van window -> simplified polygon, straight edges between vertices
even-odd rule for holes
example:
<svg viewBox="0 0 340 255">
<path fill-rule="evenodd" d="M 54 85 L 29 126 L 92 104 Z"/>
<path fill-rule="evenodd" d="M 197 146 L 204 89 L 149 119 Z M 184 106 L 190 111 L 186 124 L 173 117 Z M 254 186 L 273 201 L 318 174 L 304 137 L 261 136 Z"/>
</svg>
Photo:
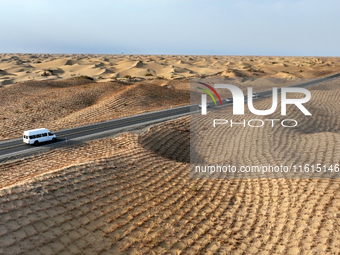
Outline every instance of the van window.
<svg viewBox="0 0 340 255">
<path fill-rule="evenodd" d="M 37 138 L 41 138 L 41 134 L 37 134 L 36 136 Z"/>
<path fill-rule="evenodd" d="M 48 134 L 49 136 L 53 136 L 53 133 L 49 132 Z"/>
<path fill-rule="evenodd" d="M 46 137 L 47 135 L 47 133 L 42 133 L 42 137 Z"/>
<path fill-rule="evenodd" d="M 36 137 L 36 135 L 33 135 L 28 137 L 31 139 L 35 139 Z"/>
</svg>

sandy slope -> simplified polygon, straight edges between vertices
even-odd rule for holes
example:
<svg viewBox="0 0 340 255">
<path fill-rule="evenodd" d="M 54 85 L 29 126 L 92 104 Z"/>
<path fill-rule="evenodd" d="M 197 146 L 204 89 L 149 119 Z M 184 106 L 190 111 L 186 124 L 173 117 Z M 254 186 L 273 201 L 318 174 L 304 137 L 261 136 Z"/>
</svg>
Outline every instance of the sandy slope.
<svg viewBox="0 0 340 255">
<path fill-rule="evenodd" d="M 196 56 L 174 55 L 99 55 L 77 54 L 0 54 L 0 85 L 6 85 L 29 80 L 55 80 L 66 79 L 82 75 L 86 75 L 98 80 L 106 81 L 118 78 L 123 78 L 128 76 L 148 79 L 157 77 L 161 77 L 169 79 L 191 77 L 199 77 L 209 75 L 220 75 L 231 78 L 240 77 L 265 77 L 288 78 L 310 78 L 324 76 L 338 71 L 340 66 L 340 59 L 327 57 L 270 57 L 248 56 Z"/>
<path fill-rule="evenodd" d="M 0 192 L 0 250 L 5 254 L 48 254 L 53 253 L 98 254 L 340 254 L 339 216 L 340 208 L 340 179 L 303 178 L 293 179 L 280 178 L 208 179 L 190 179 L 189 162 L 189 116 L 176 120 L 156 125 L 141 134 L 125 134 L 112 138 L 95 141 L 0 165 L 2 184 Z M 221 150 L 232 164 L 276 163 L 282 160 L 286 163 L 340 163 L 340 140 L 339 133 L 340 121 L 338 117 L 340 90 L 338 80 L 316 86 L 311 89 L 313 100 L 306 106 L 315 114 L 302 124 L 304 128 L 289 129 L 248 129 L 242 133 L 239 129 L 210 129 L 203 121 L 199 128 L 205 128 L 207 134 L 199 141 L 203 144 L 212 143 L 217 131 L 222 141 L 215 146 L 202 146 L 201 155 L 211 155 L 204 160 L 218 160 L 216 152 Z M 257 102 L 255 107 L 268 109 L 269 99 Z M 290 114 L 299 119 L 299 112 L 289 108 Z M 226 148 L 224 139 L 230 144 Z"/>
<path fill-rule="evenodd" d="M 12 138 L 21 136 L 23 130 L 45 127 L 51 130 L 63 129 L 149 111 L 189 104 L 190 77 L 197 77 L 201 78 L 207 76 L 228 79 L 228 83 L 236 84 L 245 91 L 248 86 L 254 87 L 254 91 L 263 91 L 271 88 L 274 84 L 278 87 L 295 84 L 304 80 L 339 72 L 340 58 L 286 57 L 230 56 L 220 56 L 134 55 L 90 55 L 16 54 L 0 54 L 0 140 Z M 90 77 L 95 80 L 83 79 L 73 79 L 82 75 Z M 231 97 L 228 92 L 220 96 Z"/>
<path fill-rule="evenodd" d="M 189 117 L 152 126 L 148 131 L 139 135 L 125 134 L 112 138 L 89 142 L 0 165 L 0 254 L 237 254 L 340 254 L 339 214 L 340 208 L 340 179 L 249 179 L 191 179 L 189 171 Z M 0 121 L 7 137 L 16 135 L 14 125 L 51 124 L 56 128 L 75 125 L 74 119 L 81 122 L 92 118 L 96 121 L 131 114 L 136 110 L 155 109 L 161 107 L 158 97 L 163 97 L 165 105 L 186 102 L 188 94 L 188 82 L 157 80 L 127 86 L 117 82 L 94 83 L 87 80 L 53 82 L 29 82 L 2 87 Z M 199 127 L 207 134 L 199 141 L 206 161 L 212 160 L 217 161 L 224 155 L 232 164 L 287 163 L 340 163 L 339 111 L 340 85 L 337 80 L 310 88 L 313 98 L 306 107 L 314 114 L 311 118 L 301 120 L 303 127 L 290 130 L 265 128 L 242 131 L 238 129 L 216 129 L 221 138 L 217 146 L 208 145 L 216 135 L 207 122 L 201 122 Z M 251 70 L 245 63 L 259 61 L 255 56 L 253 60 L 249 59 L 229 61 L 228 65 L 238 65 L 242 68 L 227 71 L 237 76 L 246 75 L 276 75 L 279 68 L 287 68 L 287 58 L 268 58 L 271 66 L 264 73 Z M 307 77 L 321 76 L 333 71 L 337 60 L 314 60 L 303 58 L 294 68 L 302 68 Z M 189 67 L 187 61 L 192 61 L 203 70 L 210 61 L 216 61 L 215 66 L 222 65 L 218 60 L 199 58 L 188 56 L 176 60 L 183 74 Z M 65 70 L 71 70 L 87 63 L 89 56 L 69 56 L 68 61 L 54 59 L 56 66 L 66 66 Z M 144 68 L 145 62 L 171 61 L 178 56 L 147 56 L 150 60 L 133 59 L 133 70 Z M 256 107 L 266 109 L 270 107 L 271 99 L 256 102 Z M 120 59 L 123 71 L 131 65 L 132 60 Z M 290 108 L 291 118 L 301 119 L 300 112 Z M 1 73 L 9 76 L 11 65 L 7 60 L 8 68 Z M 225 118 L 231 119 L 231 108 L 225 111 Z M 20 59 L 11 58 L 13 65 L 20 65 Z M 153 62 L 153 70 L 159 68 Z M 115 110 L 108 113 L 107 107 Z M 27 55 L 33 61 L 40 61 Z M 247 119 L 253 117 L 247 112 Z M 201 158 L 192 158 L 198 162 Z M 121 107 L 127 108 L 120 112 Z"/>
<path fill-rule="evenodd" d="M 55 81 L 29 81 L 0 88 L 0 105 L 1 109 L 0 116 L 0 140 L 12 138 L 21 136 L 23 131 L 40 127 L 47 127 L 52 131 L 103 121 L 154 110 L 168 108 L 181 105 L 189 104 L 189 91 L 179 91 L 175 89 L 157 85 L 150 81 L 146 81 L 129 85 L 125 85 L 114 81 L 96 83 L 86 79 L 79 79 L 75 80 Z"/>
<path fill-rule="evenodd" d="M 1 166 L 1 171 L 7 176 L 8 184 L 30 178 L 15 186 L 4 188 L 0 191 L 0 250 L 5 254 L 70 254 L 265 254 L 336 254 L 340 252 L 340 240 L 338 220 L 340 195 L 338 191 L 340 186 L 339 180 L 325 179 L 245 179 L 237 180 L 219 179 L 211 180 L 189 178 L 189 164 L 170 160 L 166 157 L 177 158 L 176 153 L 177 143 L 168 142 L 162 146 L 170 149 L 162 153 L 166 158 L 155 153 L 158 141 L 159 131 L 176 140 L 188 139 L 181 134 L 188 128 L 188 118 L 169 123 L 163 130 L 157 125 L 148 132 L 139 136 L 127 134 L 110 139 L 89 142 L 83 145 L 60 150 L 7 164 Z M 31 177 L 45 171 L 51 172 L 40 176 Z M 45 170 L 37 164 L 43 164 Z"/>
</svg>

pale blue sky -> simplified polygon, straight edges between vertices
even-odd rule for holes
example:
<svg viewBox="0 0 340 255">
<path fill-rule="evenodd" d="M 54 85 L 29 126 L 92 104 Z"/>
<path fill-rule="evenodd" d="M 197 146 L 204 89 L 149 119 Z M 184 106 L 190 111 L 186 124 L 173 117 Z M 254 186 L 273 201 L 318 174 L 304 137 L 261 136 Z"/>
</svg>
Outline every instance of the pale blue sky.
<svg viewBox="0 0 340 255">
<path fill-rule="evenodd" d="M 45 0 L 0 0 L 0 53 L 102 53 L 115 54 L 123 52 L 127 54 L 189 54 L 212 55 L 261 55 L 340 56 L 340 0 L 334 0 L 212 0 L 93 0 L 59 0 L 55 1 Z"/>
</svg>

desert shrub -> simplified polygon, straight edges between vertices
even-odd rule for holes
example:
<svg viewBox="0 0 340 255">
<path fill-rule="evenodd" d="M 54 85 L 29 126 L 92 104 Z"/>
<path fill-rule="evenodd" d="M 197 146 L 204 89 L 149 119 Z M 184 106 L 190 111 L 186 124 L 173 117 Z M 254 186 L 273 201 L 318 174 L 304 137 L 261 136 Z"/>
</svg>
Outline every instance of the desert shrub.
<svg viewBox="0 0 340 255">
<path fill-rule="evenodd" d="M 81 79 L 94 80 L 93 78 L 85 75 L 81 75 L 81 76 L 74 77 L 73 79 Z"/>
<path fill-rule="evenodd" d="M 125 75 L 124 78 L 129 79 L 133 78 L 129 75 Z"/>
<path fill-rule="evenodd" d="M 145 76 L 152 76 L 154 75 L 150 73 L 146 73 Z"/>
<path fill-rule="evenodd" d="M 40 75 L 43 76 L 48 76 L 49 74 L 45 71 Z"/>
</svg>

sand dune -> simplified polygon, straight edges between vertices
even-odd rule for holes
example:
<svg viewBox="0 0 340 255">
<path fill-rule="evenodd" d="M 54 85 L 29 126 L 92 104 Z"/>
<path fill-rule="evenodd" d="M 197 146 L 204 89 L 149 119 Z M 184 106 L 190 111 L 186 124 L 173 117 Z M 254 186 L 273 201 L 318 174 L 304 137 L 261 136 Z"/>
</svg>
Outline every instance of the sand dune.
<svg viewBox="0 0 340 255">
<path fill-rule="evenodd" d="M 305 105 L 314 115 L 304 119 L 298 109 L 288 107 L 289 116 L 303 122 L 303 128 L 286 129 L 265 127 L 257 129 L 213 129 L 210 124 L 215 112 L 209 113 L 204 121 L 192 126 L 188 117 L 158 124 L 138 134 L 126 134 L 73 146 L 10 162 L 0 164 L 0 253 L 9 254 L 263 254 L 340 254 L 339 220 L 340 184 L 339 179 L 291 179 L 287 178 L 201 179 L 190 178 L 189 160 L 200 162 L 222 162 L 226 159 L 234 165 L 278 164 L 283 163 L 335 164 L 340 162 L 340 118 L 340 85 L 338 79 L 309 88 L 313 99 Z M 49 125 L 56 129 L 132 114 L 137 112 L 188 103 L 189 79 L 177 80 L 156 79 L 127 85 L 118 81 L 95 83 L 87 78 L 61 81 L 30 81 L 2 87 L 0 95 L 0 122 L 3 138 L 17 136 L 19 132 L 16 127 L 29 128 L 38 125 Z M 243 83 L 239 80 L 240 88 L 244 89 L 251 84 L 258 90 L 271 88 L 273 82 L 280 86 L 294 81 L 274 77 L 291 74 L 300 77 L 298 73 L 276 68 L 295 68 L 297 63 L 307 78 L 322 75 L 336 70 L 328 67 L 335 64 L 335 60 L 308 59 L 302 58 L 300 62 L 286 64 L 287 58 L 269 57 L 265 60 L 254 57 L 232 60 L 234 66 L 227 69 L 236 77 L 252 75 L 259 68 L 269 67 L 258 74 L 271 79 L 260 79 Z M 78 56 L 73 63 L 52 69 L 64 74 L 68 67 L 80 67 L 85 69 L 125 71 L 131 69 L 158 72 L 155 63 L 159 61 L 167 62 L 170 69 L 180 68 L 195 71 L 188 68 L 188 62 L 193 61 L 194 56 L 183 56 L 183 62 L 175 64 L 174 56 L 149 56 L 143 60 L 138 60 L 139 56 L 131 56 L 118 62 L 126 64 L 120 70 L 114 63 L 118 57 L 106 60 L 101 56 L 91 63 L 88 56 Z M 190 155 L 189 147 L 195 133 L 189 134 L 189 127 L 206 133 L 198 138 L 197 155 Z M 256 109 L 268 109 L 271 105 L 271 98 L 255 102 Z M 330 66 L 303 69 L 302 66 L 326 64 Z M 224 109 L 225 118 L 237 118 L 232 116 L 231 109 Z M 33 60 L 53 58 L 54 56 L 26 57 Z M 201 57 L 204 63 L 213 63 L 215 58 Z M 279 66 L 270 62 L 282 61 L 288 66 Z M 11 61 L 21 62 L 16 58 L 9 57 L 4 63 Z M 275 113 L 269 118 L 278 119 L 282 117 Z M 243 118 L 253 118 L 247 111 Z"/>
<path fill-rule="evenodd" d="M 22 130 L 33 129 L 42 126 L 47 127 L 53 131 L 122 117 L 139 113 L 190 104 L 190 79 L 156 79 L 146 80 L 141 77 L 141 81 L 136 81 L 137 78 L 118 80 L 111 80 L 104 82 L 95 82 L 89 79 L 71 79 L 46 81 L 31 81 L 21 82 L 7 86 L 0 87 L 0 104 L 1 108 L 0 117 L 0 140 L 18 137 L 22 135 Z M 295 79 L 288 79 L 290 74 L 284 73 L 278 73 L 273 78 L 259 79 L 251 79 L 239 78 L 245 76 L 245 71 L 233 69 L 225 72 L 226 76 L 235 77 L 234 79 L 220 77 L 216 78 L 238 86 L 246 93 L 247 87 L 252 86 L 256 92 L 270 90 L 274 83 L 276 87 L 288 86 L 296 83 Z M 77 63 L 61 68 L 50 69 L 52 73 L 49 78 L 65 74 L 66 70 L 76 67 L 88 68 Z M 107 68 L 99 68 L 92 64 L 89 73 L 102 73 L 111 74 L 112 70 Z M 222 98 L 232 97 L 230 91 L 226 90 L 219 93 Z M 201 94 L 197 94 L 197 102 L 192 98 L 191 103 L 199 103 Z M 124 61 L 130 66 L 132 61 Z M 190 72 L 186 68 L 181 72 Z M 12 80 L 4 80 L 5 84 Z M 139 63 L 134 60 L 134 64 Z M 151 73 L 151 69 L 146 69 Z M 274 78 L 281 74 L 278 78 Z"/>
<path fill-rule="evenodd" d="M 112 138 L 93 141 L 0 165 L 2 184 L 0 191 L 0 247 L 5 254 L 46 254 L 52 253 L 104 254 L 304 254 L 339 254 L 339 224 L 338 217 L 340 196 L 339 192 L 340 184 L 339 179 L 266 179 L 194 179 L 189 176 L 189 117 L 180 119 L 156 125 L 141 134 L 125 134 Z M 268 132 L 259 130 L 242 134 L 225 132 L 226 138 L 233 143 L 234 150 L 230 160 L 256 163 L 260 160 L 274 162 L 281 151 L 288 160 L 295 160 L 298 153 L 305 153 L 304 158 L 324 161 L 339 160 L 339 139 L 338 130 L 328 130 L 329 122 L 325 122 L 323 128 L 318 121 L 319 115 L 309 123 L 315 134 L 300 135 L 299 140 L 292 134 L 283 134 L 278 130 L 273 130 L 281 137 L 281 144 L 274 140 L 274 136 L 267 138 Z M 338 100 L 327 106 L 313 105 L 331 118 L 337 114 L 339 94 L 338 84 L 323 84 L 312 91 L 324 103 L 327 99 Z M 265 143 L 256 145 L 257 150 L 250 146 L 243 147 L 245 139 L 254 145 L 256 139 Z M 256 104 L 267 108 L 268 99 Z M 275 145 L 272 151 L 268 149 L 268 145 Z M 210 139 L 215 133 L 210 132 Z M 219 145 L 219 149 L 226 149 Z"/>
<path fill-rule="evenodd" d="M 165 84 L 169 81 L 163 80 L 145 81 L 130 85 L 126 85 L 115 81 L 94 83 L 92 80 L 84 79 L 74 79 L 76 80 L 52 81 L 29 81 L 0 88 L 0 125 L 1 131 L 0 136 L 0 140 L 12 138 L 21 136 L 22 130 L 26 130 L 34 128 L 38 126 L 47 126 L 52 130 L 56 130 L 94 123 L 149 111 L 173 107 L 189 103 L 189 91 L 177 90 L 173 88 L 160 85 Z"/>
<path fill-rule="evenodd" d="M 114 79 L 121 79 L 125 77 L 137 77 L 151 79 L 159 77 L 170 79 L 197 77 L 210 75 L 224 76 L 232 78 L 243 77 L 276 77 L 288 79 L 301 78 L 313 78 L 326 75 L 332 73 L 338 72 L 340 65 L 340 58 L 320 57 L 321 58 L 309 57 L 269 57 L 247 56 L 198 56 L 176 55 L 114 55 L 64 54 L 0 54 L 0 85 L 7 85 L 22 81 L 33 80 L 61 80 L 83 75 L 90 76 L 96 80 L 107 81 Z"/>
</svg>

